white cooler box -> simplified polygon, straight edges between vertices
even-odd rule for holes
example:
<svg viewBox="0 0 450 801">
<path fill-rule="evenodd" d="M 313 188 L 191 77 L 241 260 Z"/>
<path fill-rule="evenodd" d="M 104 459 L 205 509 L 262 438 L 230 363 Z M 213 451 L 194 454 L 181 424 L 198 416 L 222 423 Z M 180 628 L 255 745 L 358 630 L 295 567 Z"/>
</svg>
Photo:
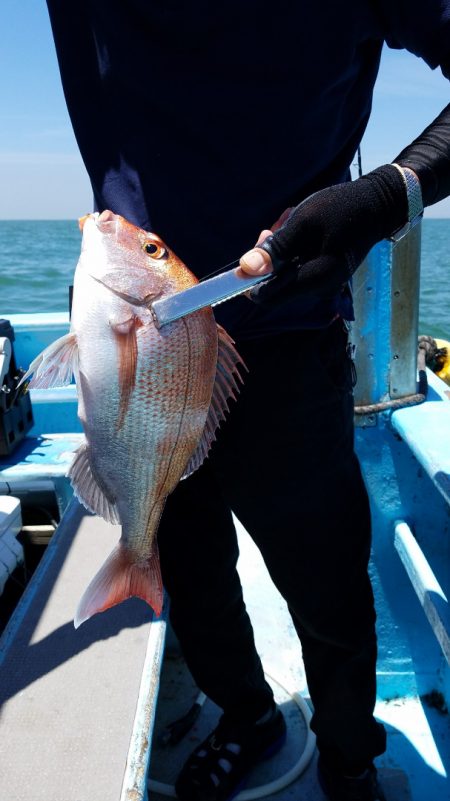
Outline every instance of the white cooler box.
<svg viewBox="0 0 450 801">
<path fill-rule="evenodd" d="M 0 495 L 0 594 L 2 593 L 7 580 L 9 576 L 15 569 L 18 565 L 23 563 L 24 559 L 24 554 L 22 545 L 18 542 L 16 538 L 21 529 L 22 525 L 21 508 L 19 499 L 11 496 Z"/>
</svg>

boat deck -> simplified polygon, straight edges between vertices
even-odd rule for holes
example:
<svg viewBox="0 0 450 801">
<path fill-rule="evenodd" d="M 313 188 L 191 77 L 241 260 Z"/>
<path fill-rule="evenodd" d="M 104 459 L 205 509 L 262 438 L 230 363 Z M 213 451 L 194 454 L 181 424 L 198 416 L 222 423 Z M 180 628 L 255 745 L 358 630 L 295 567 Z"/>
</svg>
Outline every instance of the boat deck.
<svg viewBox="0 0 450 801">
<path fill-rule="evenodd" d="M 276 756 L 256 768 L 245 789 L 263 788 L 266 784 L 282 777 L 295 765 L 306 742 L 306 727 L 302 716 L 290 693 L 297 690 L 308 698 L 300 647 L 285 604 L 270 579 L 258 550 L 237 520 L 241 556 L 238 565 L 243 583 L 246 603 L 254 624 L 256 641 L 267 674 L 276 679 L 276 683 L 269 679 L 287 720 L 289 733 L 286 745 Z M 376 716 L 385 723 L 388 733 L 388 750 L 377 762 L 387 801 L 427 801 L 431 798 L 441 801 L 450 798 L 447 776 L 450 770 L 450 725 L 448 715 L 426 705 L 416 696 L 378 702 Z M 198 692 L 176 647 L 171 648 L 169 639 L 162 675 L 150 766 L 149 798 L 153 801 L 163 801 L 163 796 L 154 789 L 153 781 L 171 786 L 184 760 L 214 726 L 218 716 L 218 709 L 207 700 L 195 725 L 182 741 L 174 746 L 161 744 L 161 735 L 169 723 L 183 716 L 194 701 Z M 316 768 L 317 755 L 315 752 L 308 767 L 295 781 L 269 796 L 279 801 L 327 801 L 317 781 Z"/>
<path fill-rule="evenodd" d="M 0 696 L 2 707 L 0 722 L 0 796 L 11 801 L 108 801 L 121 798 L 131 801 L 134 784 L 142 783 L 146 764 L 147 738 L 154 707 L 143 699 L 138 705 L 141 685 L 150 701 L 156 696 L 165 630 L 165 617 L 154 622 L 148 606 L 134 598 L 92 619 L 75 631 L 72 617 L 78 601 L 88 582 L 118 539 L 119 529 L 88 513 L 74 500 L 70 505 L 31 583 L 21 600 L 0 642 Z M 140 720 L 134 720 L 138 708 Z"/>
<path fill-rule="evenodd" d="M 158 684 L 166 626 L 164 619 L 153 622 L 147 606 L 134 599 L 88 621 L 75 631 L 72 621 L 74 610 L 85 585 L 116 541 L 119 529 L 85 513 L 73 500 L 33 582 L 25 594 L 1 642 L 0 682 L 3 705 L 0 723 L 1 796 L 13 801 L 115 801 L 136 801 L 145 797 L 146 762 L 151 748 L 150 780 L 171 785 L 185 757 L 213 726 L 219 711 L 207 700 L 193 728 L 177 746 L 161 745 L 161 735 L 166 725 L 184 715 L 198 695 L 173 639 L 169 635 L 158 697 Z M 256 640 L 267 674 L 275 679 L 274 690 L 288 721 L 289 738 L 281 753 L 256 769 L 248 787 L 264 785 L 284 775 L 295 764 L 306 739 L 306 725 L 290 693 L 296 690 L 308 697 L 300 650 L 285 604 L 270 581 L 258 550 L 238 523 L 241 554 L 239 565 L 247 603 L 255 628 Z M 448 783 L 450 730 L 448 717 L 412 696 L 379 703 L 376 714 L 389 726 L 389 751 L 378 761 L 388 801 L 420 801 L 449 798 Z M 272 795 L 282 801 L 301 797 L 306 801 L 321 801 L 324 797 L 316 781 L 315 756 L 301 777 Z M 149 799 L 162 800 L 158 786 L 149 783 Z M 148 739 L 156 715 L 153 737 Z"/>
</svg>

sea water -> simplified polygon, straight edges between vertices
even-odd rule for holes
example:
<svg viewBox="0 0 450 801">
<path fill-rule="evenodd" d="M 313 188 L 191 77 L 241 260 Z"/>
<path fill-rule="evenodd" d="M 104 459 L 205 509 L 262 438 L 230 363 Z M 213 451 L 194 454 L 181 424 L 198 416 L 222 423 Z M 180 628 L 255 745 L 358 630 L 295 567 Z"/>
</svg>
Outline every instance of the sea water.
<svg viewBox="0 0 450 801">
<path fill-rule="evenodd" d="M 0 221 L 0 316 L 16 313 L 58 311 L 66 311 L 68 307 L 69 290 L 80 251 L 81 235 L 76 221 Z M 422 229 L 421 289 L 420 298 L 420 332 L 450 340 L 450 219 L 424 219 Z"/>
</svg>

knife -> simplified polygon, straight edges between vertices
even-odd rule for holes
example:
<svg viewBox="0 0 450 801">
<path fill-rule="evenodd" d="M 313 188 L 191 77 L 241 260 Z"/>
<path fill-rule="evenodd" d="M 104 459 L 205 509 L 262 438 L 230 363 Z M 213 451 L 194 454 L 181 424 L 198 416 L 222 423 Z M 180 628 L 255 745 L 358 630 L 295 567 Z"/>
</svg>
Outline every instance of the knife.
<svg viewBox="0 0 450 801">
<path fill-rule="evenodd" d="M 272 274 L 257 275 L 251 276 L 243 272 L 238 266 L 240 262 L 236 261 L 235 266 L 231 269 L 203 281 L 187 289 L 154 301 L 150 307 L 156 327 L 160 328 L 169 323 L 207 306 L 215 306 L 245 292 L 260 283 L 270 278 Z"/>
</svg>

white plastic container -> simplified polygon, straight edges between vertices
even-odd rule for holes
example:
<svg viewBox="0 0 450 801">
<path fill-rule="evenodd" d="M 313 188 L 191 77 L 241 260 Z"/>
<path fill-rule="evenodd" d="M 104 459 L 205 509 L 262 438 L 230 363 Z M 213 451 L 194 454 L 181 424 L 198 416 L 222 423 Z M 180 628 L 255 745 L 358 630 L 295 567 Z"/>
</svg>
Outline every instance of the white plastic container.
<svg viewBox="0 0 450 801">
<path fill-rule="evenodd" d="M 0 495 L 0 594 L 2 594 L 7 580 L 9 576 L 15 569 L 19 565 L 23 563 L 24 559 L 24 555 L 23 548 L 16 538 L 22 527 L 22 522 L 20 500 L 12 496 Z"/>
</svg>

